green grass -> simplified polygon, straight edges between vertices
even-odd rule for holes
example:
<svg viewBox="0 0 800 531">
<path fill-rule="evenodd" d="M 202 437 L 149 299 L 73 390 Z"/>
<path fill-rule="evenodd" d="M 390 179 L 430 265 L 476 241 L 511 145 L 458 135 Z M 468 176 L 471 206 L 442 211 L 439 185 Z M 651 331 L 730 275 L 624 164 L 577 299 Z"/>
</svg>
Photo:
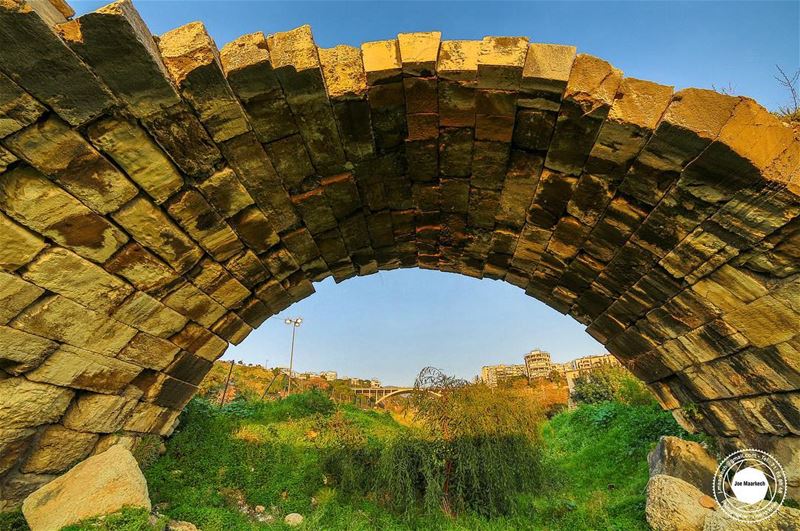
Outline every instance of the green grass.
<svg viewBox="0 0 800 531">
<path fill-rule="evenodd" d="M 646 456 L 661 434 L 685 435 L 669 414 L 652 405 L 633 406 L 614 403 L 587 405 L 557 415 L 542 427 L 546 461 L 541 485 L 535 492 L 519 492 L 507 515 L 488 518 L 467 512 L 451 518 L 438 511 L 427 514 L 417 511 L 401 514 L 388 508 L 373 496 L 344 496 L 325 475 L 324 454 L 329 442 L 322 428 L 335 412 L 331 403 L 315 394 L 304 394 L 277 402 L 235 402 L 221 409 L 197 398 L 190 403 L 174 436 L 167 442 L 167 452 L 144 469 L 155 509 L 172 519 L 191 521 L 204 531 L 243 531 L 284 528 L 283 515 L 296 511 L 306 516 L 302 529 L 325 530 L 519 530 L 645 530 L 644 489 L 648 478 Z M 409 428 L 399 425 L 387 414 L 339 406 L 340 415 L 356 426 L 369 445 L 381 445 L 391 438 L 409 436 Z M 128 512 L 118 520 L 111 519 L 73 527 L 70 531 L 106 530 L 143 531 L 160 530 L 147 525 L 145 515 Z M 273 523 L 258 522 L 253 513 L 243 514 L 237 506 L 244 501 L 251 509 L 260 504 L 275 518 Z"/>
</svg>

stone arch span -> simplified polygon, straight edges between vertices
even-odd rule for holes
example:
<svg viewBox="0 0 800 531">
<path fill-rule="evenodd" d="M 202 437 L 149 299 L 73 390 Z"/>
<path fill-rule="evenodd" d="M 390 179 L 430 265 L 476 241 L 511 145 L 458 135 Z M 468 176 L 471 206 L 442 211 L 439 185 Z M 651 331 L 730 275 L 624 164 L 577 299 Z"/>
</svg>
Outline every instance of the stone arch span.
<svg viewBox="0 0 800 531">
<path fill-rule="evenodd" d="M 337 281 L 399 267 L 419 267 L 507 281 L 579 322 L 650 387 L 683 424 L 735 443 L 774 450 L 787 471 L 800 471 L 800 217 L 800 145 L 791 129 L 750 99 L 696 89 L 681 90 L 627 77 L 608 63 L 567 46 L 539 44 L 520 37 L 487 37 L 480 41 L 442 41 L 439 33 L 417 33 L 355 47 L 317 48 L 308 26 L 272 35 L 247 34 L 219 50 L 199 22 L 153 37 L 131 3 L 123 0 L 75 19 L 64 2 L 0 0 L 0 495 L 6 507 L 86 455 L 146 433 L 168 434 L 212 362 L 270 316 L 314 292 L 313 283 L 331 275 Z"/>
</svg>

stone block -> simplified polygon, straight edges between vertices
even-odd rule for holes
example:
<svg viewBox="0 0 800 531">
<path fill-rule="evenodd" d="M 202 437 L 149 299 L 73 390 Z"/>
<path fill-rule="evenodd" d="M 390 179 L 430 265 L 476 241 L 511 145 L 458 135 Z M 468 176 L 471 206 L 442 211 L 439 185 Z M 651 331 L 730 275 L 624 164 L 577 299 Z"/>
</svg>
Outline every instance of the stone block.
<svg viewBox="0 0 800 531">
<path fill-rule="evenodd" d="M 114 311 L 111 315 L 115 319 L 154 336 L 162 338 L 167 338 L 182 329 L 187 324 L 187 319 L 174 310 L 166 306 L 146 293 L 137 291 Z"/>
<path fill-rule="evenodd" d="M 234 257 L 226 262 L 225 267 L 238 281 L 248 288 L 251 288 L 265 279 L 269 274 L 264 265 L 253 252 L 248 250 Z M 311 244 L 316 247 L 309 235 L 308 237 L 311 241 Z"/>
<path fill-rule="evenodd" d="M 49 117 L 5 139 L 4 145 L 21 159 L 26 161 L 38 170 L 54 179 L 70 193 L 96 212 L 106 214 L 116 210 L 139 193 L 134 184 L 121 172 L 101 155 L 76 131 L 67 124 L 56 117 Z"/>
<path fill-rule="evenodd" d="M 477 64 L 477 87 L 483 89 L 518 90 L 522 79 L 522 73 L 528 50 L 528 39 L 524 37 L 484 37 L 481 43 Z"/>
<path fill-rule="evenodd" d="M 4 429 L 0 430 L 0 474 L 4 474 L 14 467 L 19 460 L 26 452 L 37 430 L 30 429 L 23 429 Z"/>
<path fill-rule="evenodd" d="M 722 320 L 739 330 L 754 346 L 763 347 L 773 345 L 792 338 L 797 332 L 797 324 L 800 316 L 771 295 L 766 295 L 750 303 L 738 310 L 724 315 Z"/>
<path fill-rule="evenodd" d="M 289 197 L 263 147 L 258 141 L 254 133 L 246 133 L 224 143 L 221 147 L 228 162 L 248 191 L 255 202 L 264 212 L 268 213 L 276 231 L 281 232 L 297 224 L 299 219 L 291 204 Z"/>
<path fill-rule="evenodd" d="M 227 343 L 204 328 L 190 322 L 182 331 L 171 338 L 172 342 L 187 351 L 194 354 L 199 357 L 209 361 L 214 361 L 222 355 L 227 347 Z M 248 309 L 246 304 L 242 311 Z"/>
<path fill-rule="evenodd" d="M 179 273 L 186 271 L 200 259 L 202 252 L 186 234 L 157 207 L 144 197 L 140 196 L 112 215 L 115 221 L 121 225 L 132 235 L 135 240 L 162 258 Z"/>
<path fill-rule="evenodd" d="M 473 83 L 477 80 L 478 60 L 481 50 L 481 41 L 467 40 L 446 40 L 441 42 L 436 68 L 437 73 L 440 79 L 469 83 Z"/>
<path fill-rule="evenodd" d="M 67 428 L 84 432 L 99 433 L 112 433 L 120 430 L 138 402 L 136 395 L 140 394 L 137 389 L 137 393 L 128 393 L 121 395 L 111 395 L 91 393 L 83 393 L 74 401 L 64 416 L 62 424 Z"/>
<path fill-rule="evenodd" d="M 72 390 L 47 384 L 34 382 L 23 377 L 5 379 L 0 382 L 0 417 L 4 429 L 27 428 L 57 422 L 67 409 L 74 395 Z"/>
<path fill-rule="evenodd" d="M 558 111 L 563 94 L 565 90 L 576 54 L 576 48 L 572 46 L 536 43 L 529 44 L 522 75 L 519 103 L 521 107 L 552 111 Z"/>
<path fill-rule="evenodd" d="M 28 166 L 18 166 L 0 176 L 0 208 L 17 221 L 84 257 L 97 262 L 104 261 L 129 240 L 126 235 L 104 218 L 96 214 L 36 170 Z M 8 238 L 16 245 L 34 246 L 37 239 L 28 237 L 23 238 L 16 230 Z"/>
<path fill-rule="evenodd" d="M 229 220 L 231 225 L 236 232 L 243 243 L 255 251 L 260 253 L 265 251 L 279 242 L 280 238 L 275 232 L 272 224 L 260 209 L 254 206 L 244 210 Z"/>
<path fill-rule="evenodd" d="M 349 46 L 340 45 L 333 48 L 319 48 L 319 57 L 327 91 L 340 132 L 342 141 L 348 160 L 355 161 L 363 160 L 374 153 L 374 144 L 371 121 L 367 99 L 367 78 L 360 49 Z"/>
<path fill-rule="evenodd" d="M 219 216 L 201 194 L 194 190 L 187 190 L 176 195 L 170 202 L 167 209 L 171 217 L 177 221 L 189 234 L 193 238 L 198 241 L 203 248 L 217 260 L 225 260 L 240 252 L 244 246 L 227 222 Z"/>
<path fill-rule="evenodd" d="M 32 381 L 93 391 L 100 393 L 118 393 L 123 389 L 143 370 L 138 366 L 86 350 L 66 345 L 62 345 L 60 349 L 53 353 L 37 368 L 26 374 L 27 378 Z"/>
<path fill-rule="evenodd" d="M 206 327 L 210 326 L 226 313 L 226 309 L 196 287 L 192 284 L 186 283 L 162 299 L 162 303 L 190 319 L 199 323 Z"/>
<path fill-rule="evenodd" d="M 230 312 L 221 318 L 211 329 L 212 332 L 234 345 L 240 344 L 254 329 L 250 326 L 234 313 Z"/>
<path fill-rule="evenodd" d="M 19 375 L 35 368 L 50 354 L 58 348 L 58 344 L 49 340 L 6 326 L 0 326 L 0 368 L 10 374 Z"/>
<path fill-rule="evenodd" d="M 240 101 L 260 142 L 268 143 L 298 132 L 297 127 L 272 66 L 266 38 L 263 33 L 257 32 L 241 36 L 224 46 L 220 52 L 220 59 L 228 82 Z"/>
<path fill-rule="evenodd" d="M 118 359 L 143 367 L 156 370 L 161 370 L 168 366 L 173 360 L 178 353 L 179 347 L 171 342 L 148 334 L 141 331 L 123 348 L 117 356 Z"/>
<path fill-rule="evenodd" d="M 371 86 L 382 83 L 388 83 L 397 81 L 402 76 L 402 64 L 400 54 L 400 48 L 396 39 L 368 42 L 361 44 L 361 51 L 367 83 Z"/>
<path fill-rule="evenodd" d="M 131 242 L 123 248 L 108 261 L 104 265 L 105 269 L 114 274 L 121 276 L 130 282 L 139 290 L 149 292 L 156 291 L 178 281 L 179 277 L 175 271 L 143 247 L 137 243 Z"/>
<path fill-rule="evenodd" d="M 233 308 L 237 307 L 248 297 L 250 293 L 248 289 L 233 277 L 220 265 L 216 262 L 211 260 L 203 260 L 191 273 L 191 279 L 192 283 L 214 299 L 219 303 L 229 308 Z"/>
<path fill-rule="evenodd" d="M 11 0 L 3 4 L 0 10 L 0 25 L 8 29 L 0 37 L 0 66 L 6 72 L 13 72 L 17 83 L 38 100 L 46 104 L 72 125 L 81 125 L 98 116 L 114 104 L 114 98 L 85 65 L 59 38 L 28 3 L 21 0 Z M 60 65 L 52 69 L 51 65 Z"/>
<path fill-rule="evenodd" d="M 34 285 L 29 283 L 14 275 L 0 271 L 0 300 L 4 301 L 0 309 L 0 325 L 6 324 L 25 308 L 43 294 L 44 290 Z"/>
<path fill-rule="evenodd" d="M 136 330 L 97 312 L 87 309 L 61 295 L 53 295 L 40 300 L 28 308 L 9 324 L 13 327 L 40 336 L 109 356 L 113 356 L 122 349 L 135 334 Z"/>
<path fill-rule="evenodd" d="M 33 123 L 42 115 L 45 110 L 43 106 L 4 74 L 0 74 L 0 138 L 3 138 L 24 128 Z"/>
<path fill-rule="evenodd" d="M 603 60 L 584 54 L 579 54 L 574 62 L 567 85 L 553 138 L 545 162 L 546 167 L 571 175 L 580 175 L 599 131 L 612 105 L 622 78 L 622 72 Z"/>
<path fill-rule="evenodd" d="M 317 172 L 325 176 L 343 171 L 345 160 L 344 151 L 330 103 L 328 99 L 318 53 L 310 27 L 306 25 L 287 32 L 278 32 L 268 37 L 268 44 L 275 71 L 309 152 L 312 161 Z"/>
<path fill-rule="evenodd" d="M 76 54 L 83 58 L 121 100 L 125 102 L 132 113 L 140 119 L 153 117 L 180 104 L 180 96 L 170 82 L 155 40 L 133 5 L 129 0 L 123 0 L 112 3 L 60 25 L 57 29 L 62 38 Z"/>
<path fill-rule="evenodd" d="M 218 50 L 201 22 L 193 22 L 170 31 L 160 36 L 158 44 L 165 66 L 184 97 L 194 109 L 214 140 L 219 143 L 232 138 L 251 130 L 249 124 L 242 108 L 225 79 L 219 59 Z"/>
<path fill-rule="evenodd" d="M 188 352 L 181 352 L 164 372 L 169 375 L 175 378 L 198 386 L 213 366 L 213 362 L 197 356 Z"/>
<path fill-rule="evenodd" d="M 148 193 L 156 203 L 161 204 L 182 187 L 184 182 L 183 177 L 166 155 L 141 127 L 130 120 L 116 116 L 102 119 L 91 124 L 87 130 L 88 136 L 94 146 L 110 156 L 125 172 L 128 176 Z"/>
<path fill-rule="evenodd" d="M 436 66 L 441 38 L 441 32 L 431 32 L 403 33 L 398 34 L 397 39 L 403 74 L 411 76 L 431 76 L 436 74 Z"/>
<path fill-rule="evenodd" d="M 228 218 L 234 215 L 249 206 L 253 204 L 253 200 L 247 191 L 230 168 L 225 168 L 215 173 L 198 185 L 198 188 L 206 198 L 223 217 Z"/>
<path fill-rule="evenodd" d="M 22 474 L 18 472 L 11 472 L 0 487 L 0 510 L 7 511 L 18 510 L 27 496 L 45 484 L 53 480 L 57 476 L 45 474 Z"/>
<path fill-rule="evenodd" d="M 20 469 L 24 473 L 52 474 L 63 472 L 83 459 L 88 456 L 98 439 L 98 435 L 91 433 L 85 433 L 71 430 L 59 425 L 46 427 L 34 444 L 30 453 Z"/>
<path fill-rule="evenodd" d="M 176 411 L 145 402 L 139 402 L 130 418 L 126 423 L 124 427 L 125 431 L 144 433 L 151 433 L 165 435 L 171 433 L 180 411 Z"/>
<path fill-rule="evenodd" d="M 30 263 L 23 274 L 23 278 L 41 287 L 69 298 L 87 308 L 103 312 L 110 312 L 135 291 L 127 283 L 93 263 L 64 248 L 52 247 L 39 255 L 36 260 Z"/>
</svg>

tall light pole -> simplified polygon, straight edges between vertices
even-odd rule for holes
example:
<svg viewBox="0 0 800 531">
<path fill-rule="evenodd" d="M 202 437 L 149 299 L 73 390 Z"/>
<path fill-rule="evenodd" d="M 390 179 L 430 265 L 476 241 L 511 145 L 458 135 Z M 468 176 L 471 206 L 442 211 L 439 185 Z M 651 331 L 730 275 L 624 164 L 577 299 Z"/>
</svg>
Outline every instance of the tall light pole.
<svg viewBox="0 0 800 531">
<path fill-rule="evenodd" d="M 286 394 L 289 395 L 291 391 L 291 384 L 293 369 L 293 355 L 295 339 L 296 330 L 302 323 L 302 317 L 297 317 L 293 319 L 291 318 L 285 318 L 285 324 L 292 326 L 292 337 L 290 355 L 290 362 L 288 379 L 287 386 L 287 390 Z"/>
</svg>

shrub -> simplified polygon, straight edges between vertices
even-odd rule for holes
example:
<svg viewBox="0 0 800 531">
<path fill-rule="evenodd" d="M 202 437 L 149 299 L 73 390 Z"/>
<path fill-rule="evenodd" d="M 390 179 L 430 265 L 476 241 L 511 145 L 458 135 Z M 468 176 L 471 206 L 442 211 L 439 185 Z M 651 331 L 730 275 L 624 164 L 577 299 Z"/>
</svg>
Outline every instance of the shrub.
<svg viewBox="0 0 800 531">
<path fill-rule="evenodd" d="M 647 405 L 656 403 L 655 398 L 644 383 L 623 368 L 617 367 L 603 367 L 576 378 L 572 395 L 573 400 L 579 403 L 592 404 L 610 401 L 615 401 L 631 405 Z"/>
</svg>

